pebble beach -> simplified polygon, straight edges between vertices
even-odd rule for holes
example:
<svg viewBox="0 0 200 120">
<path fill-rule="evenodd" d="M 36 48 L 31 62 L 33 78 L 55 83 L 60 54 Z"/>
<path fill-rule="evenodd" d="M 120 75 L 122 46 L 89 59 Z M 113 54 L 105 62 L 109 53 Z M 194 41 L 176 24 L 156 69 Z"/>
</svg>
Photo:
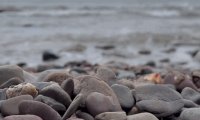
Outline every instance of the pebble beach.
<svg viewBox="0 0 200 120">
<path fill-rule="evenodd" d="M 56 2 L 53 0 L 46 1 L 36 0 L 0 0 L 0 88 L 0 120 L 199 120 L 200 116 L 200 30 L 200 4 L 199 0 L 182 0 L 181 2 L 177 0 L 151 0 L 147 1 L 133 0 L 124 0 L 124 2 L 117 0 L 84 0 L 60 0 Z"/>
</svg>

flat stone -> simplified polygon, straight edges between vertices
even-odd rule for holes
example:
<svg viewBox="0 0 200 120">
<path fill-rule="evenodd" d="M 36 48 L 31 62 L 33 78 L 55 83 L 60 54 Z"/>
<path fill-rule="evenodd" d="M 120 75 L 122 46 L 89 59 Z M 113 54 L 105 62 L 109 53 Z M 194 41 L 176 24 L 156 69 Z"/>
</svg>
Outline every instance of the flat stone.
<svg viewBox="0 0 200 120">
<path fill-rule="evenodd" d="M 188 87 L 187 87 L 183 89 L 181 93 L 181 94 L 184 99 L 190 100 L 197 104 L 200 104 L 200 93 L 193 89 Z"/>
<path fill-rule="evenodd" d="M 25 100 L 23 101 L 19 104 L 19 113 L 23 115 L 25 114 L 29 114 L 38 116 L 42 118 L 44 120 L 60 120 L 61 118 L 61 116 L 53 109 L 49 106 L 43 103 L 36 101 Z"/>
<path fill-rule="evenodd" d="M 127 120 L 127 117 L 125 112 L 106 112 L 102 113 L 96 116 L 95 119 L 96 120 Z"/>
<path fill-rule="evenodd" d="M 116 95 L 113 90 L 112 90 L 110 86 L 103 81 L 98 79 L 98 78 L 92 76 L 86 75 L 82 76 L 81 76 L 76 79 L 80 82 L 77 86 L 75 84 L 75 88 L 77 91 L 77 93 L 82 93 L 84 97 L 82 105 L 84 106 L 85 102 L 86 99 L 89 94 L 93 92 L 97 92 L 103 94 L 103 95 L 111 97 L 113 101 L 112 102 L 114 106 L 113 106 L 114 111 L 121 111 L 121 107 L 118 100 Z"/>
<path fill-rule="evenodd" d="M 54 109 L 54 110 L 58 111 L 62 111 L 62 112 L 66 111 L 66 107 L 62 104 L 53 99 L 52 98 L 41 95 L 39 95 L 33 100 L 38 101 L 44 103 L 48 105 Z"/>
<path fill-rule="evenodd" d="M 8 116 L 3 119 L 4 120 L 44 120 L 39 117 L 35 115 L 10 115 L 12 116 Z"/>
<path fill-rule="evenodd" d="M 190 108 L 186 109 L 181 113 L 180 118 L 182 120 L 199 120 L 200 116 L 200 108 Z"/>
<path fill-rule="evenodd" d="M 95 116 L 104 112 L 112 112 L 116 111 L 115 108 L 112 98 L 110 96 L 106 96 L 103 94 L 97 92 L 93 92 L 89 94 L 86 100 L 86 107 L 90 114 L 95 117 Z"/>
<path fill-rule="evenodd" d="M 182 97 L 178 92 L 166 86 L 160 85 L 147 85 L 145 86 L 136 87 L 135 90 L 135 97 L 137 102 L 136 105 L 140 111 L 148 112 L 152 113 L 158 117 L 164 117 L 169 116 L 178 112 L 183 108 L 184 104 Z"/>
<path fill-rule="evenodd" d="M 160 120 L 153 115 L 154 114 L 148 113 L 138 113 L 140 114 L 131 115 L 127 116 L 127 120 Z"/>
<path fill-rule="evenodd" d="M 13 78 L 12 78 L 0 85 L 0 89 L 7 88 L 8 88 L 13 85 L 17 85 L 24 82 L 24 81 L 19 78 L 15 77 Z"/>
<path fill-rule="evenodd" d="M 53 84 L 51 85 L 46 87 L 41 90 L 40 94 L 46 96 L 47 96 L 54 99 L 59 102 L 65 105 L 67 109 L 68 107 L 71 103 L 72 101 L 69 95 L 59 86 L 55 84 Z"/>
<path fill-rule="evenodd" d="M 21 101 L 26 100 L 33 100 L 33 97 L 29 95 L 23 95 L 15 97 L 14 97 L 6 100 L 2 102 L 1 107 L 1 113 L 6 116 L 11 115 L 15 115 L 19 114 L 19 112 L 18 107 L 21 102 Z"/>
<path fill-rule="evenodd" d="M 19 67 L 15 65 L 3 65 L 5 66 L 0 66 L 0 85 L 7 81 L 8 80 L 14 77 L 16 77 L 22 80 L 24 80 L 23 75 L 23 70 Z"/>
<path fill-rule="evenodd" d="M 135 100 L 134 100 L 131 92 L 129 88 L 125 86 L 116 84 L 112 85 L 111 87 L 117 96 L 117 97 L 122 108 L 127 109 L 131 109 L 133 106 L 135 102 Z"/>
</svg>

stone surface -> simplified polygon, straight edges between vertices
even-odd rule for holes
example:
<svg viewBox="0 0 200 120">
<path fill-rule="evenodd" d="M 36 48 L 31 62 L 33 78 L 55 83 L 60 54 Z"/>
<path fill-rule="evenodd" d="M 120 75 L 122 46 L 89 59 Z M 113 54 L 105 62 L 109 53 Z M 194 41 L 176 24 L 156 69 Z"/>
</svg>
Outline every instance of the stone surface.
<svg viewBox="0 0 200 120">
<path fill-rule="evenodd" d="M 94 120 L 94 117 L 90 115 L 90 114 L 79 110 L 79 111 L 76 112 L 76 116 L 79 118 L 81 118 L 85 120 Z"/>
<path fill-rule="evenodd" d="M 64 81 L 63 81 L 61 85 L 61 87 L 64 91 L 65 89 L 65 93 L 66 91 L 71 97 L 73 95 L 74 87 L 74 81 L 72 79 L 68 79 Z"/>
<path fill-rule="evenodd" d="M 190 100 L 198 104 L 200 104 L 200 93 L 193 89 L 188 87 L 187 87 L 183 89 L 181 93 L 182 97 L 185 99 Z"/>
<path fill-rule="evenodd" d="M 52 98 L 41 95 L 39 95 L 33 100 L 38 101 L 39 101 L 48 105 L 54 109 L 54 110 L 58 111 L 62 111 L 62 112 L 66 111 L 66 107 L 62 104 L 53 99 Z"/>
<path fill-rule="evenodd" d="M 5 66 L 0 66 L 0 85 L 7 81 L 8 80 L 14 77 L 18 77 L 19 79 L 24 80 L 23 75 L 23 70 L 19 67 L 15 65 L 3 65 Z"/>
<path fill-rule="evenodd" d="M 135 101 L 129 88 L 125 86 L 116 84 L 112 85 L 111 87 L 117 96 L 117 97 L 122 108 L 127 109 L 131 109 L 133 106 L 135 102 Z"/>
<path fill-rule="evenodd" d="M 36 87 L 30 83 L 21 83 L 21 84 L 14 86 L 9 87 L 6 91 L 6 94 L 7 98 L 11 98 L 16 96 L 25 95 L 29 94 L 30 95 L 34 97 L 37 96 L 38 92 L 36 89 Z"/>
<path fill-rule="evenodd" d="M 83 75 L 85 76 L 81 76 L 76 79 L 79 81 L 79 85 L 77 85 L 77 87 L 75 83 L 75 89 L 77 90 L 77 93 L 82 93 L 84 96 L 83 103 L 83 107 L 85 103 L 85 100 L 90 93 L 94 92 L 98 92 L 106 96 L 109 96 L 114 101 L 110 102 L 114 105 L 113 106 L 114 111 L 120 111 L 121 109 L 121 107 L 117 98 L 117 97 L 112 89 L 103 81 L 102 81 L 95 77 L 87 75 Z"/>
<path fill-rule="evenodd" d="M 134 89 L 135 87 L 133 81 L 125 79 L 120 79 L 122 80 L 119 80 L 115 83 L 120 84 L 126 86 L 130 89 Z"/>
<path fill-rule="evenodd" d="M 45 61 L 50 61 L 54 60 L 59 59 L 59 56 L 49 51 L 44 51 L 42 56 L 42 60 Z"/>
<path fill-rule="evenodd" d="M 181 113 L 180 118 L 182 120 L 199 120 L 200 118 L 200 108 L 190 108 L 186 109 Z"/>
<path fill-rule="evenodd" d="M 29 114 L 38 116 L 42 118 L 44 120 L 60 120 L 61 118 L 59 114 L 53 109 L 49 106 L 43 103 L 36 101 L 25 100 L 23 101 L 19 104 L 19 113 L 23 115 L 25 114 Z"/>
<path fill-rule="evenodd" d="M 114 72 L 110 69 L 106 67 L 101 66 L 101 67 L 98 68 L 96 73 L 99 78 L 104 81 L 109 85 L 111 85 L 115 83 L 116 81 L 116 76 Z"/>
<path fill-rule="evenodd" d="M 140 113 L 138 114 L 127 116 L 127 120 L 158 120 L 158 118 L 156 118 L 153 114 L 149 113 Z"/>
<path fill-rule="evenodd" d="M 111 97 L 107 96 L 106 96 L 103 94 L 96 92 L 91 92 L 93 93 L 89 94 L 86 100 L 86 107 L 90 114 L 95 117 L 97 115 L 104 112 L 112 112 L 116 111 L 115 108 L 115 107 L 112 101 L 113 101 Z"/>
<path fill-rule="evenodd" d="M 43 120 L 41 118 L 35 115 L 11 115 L 13 116 L 8 116 L 3 119 L 4 120 Z"/>
<path fill-rule="evenodd" d="M 21 83 L 24 83 L 22 82 L 24 81 L 19 78 L 15 77 L 13 78 L 12 78 L 0 85 L 0 89 L 7 88 L 8 88 L 13 85 L 17 85 Z"/>
<path fill-rule="evenodd" d="M 46 96 L 47 96 L 54 99 L 59 102 L 65 105 L 67 109 L 68 107 L 71 103 L 72 101 L 69 95 L 59 86 L 55 84 L 53 84 L 51 85 L 46 87 L 41 90 L 40 94 Z"/>
<path fill-rule="evenodd" d="M 144 111 L 152 113 L 157 116 L 160 117 L 165 117 L 173 114 L 178 112 L 183 108 L 184 104 L 182 97 L 179 93 L 172 89 L 168 87 L 161 85 L 147 85 L 145 86 L 136 87 L 135 90 L 135 97 L 137 102 L 136 105 L 140 111 Z"/>
<path fill-rule="evenodd" d="M 95 119 L 96 120 L 127 120 L 127 117 L 125 112 L 106 112 L 102 113 L 96 116 Z"/>
<path fill-rule="evenodd" d="M 192 79 L 195 85 L 199 88 L 200 88 L 200 70 L 194 70 L 192 73 Z"/>
<path fill-rule="evenodd" d="M 74 99 L 70 105 L 65 113 L 62 118 L 62 120 L 66 120 L 68 118 L 73 114 L 74 114 L 76 110 L 77 110 L 79 106 L 82 102 L 83 98 L 83 95 L 82 94 L 78 94 Z"/>
<path fill-rule="evenodd" d="M 11 115 L 15 115 L 19 114 L 19 112 L 18 107 L 21 102 L 21 101 L 26 100 L 33 100 L 33 97 L 29 95 L 23 95 L 15 97 L 14 97 L 6 100 L 2 102 L 1 107 L 1 113 L 6 116 Z"/>
</svg>

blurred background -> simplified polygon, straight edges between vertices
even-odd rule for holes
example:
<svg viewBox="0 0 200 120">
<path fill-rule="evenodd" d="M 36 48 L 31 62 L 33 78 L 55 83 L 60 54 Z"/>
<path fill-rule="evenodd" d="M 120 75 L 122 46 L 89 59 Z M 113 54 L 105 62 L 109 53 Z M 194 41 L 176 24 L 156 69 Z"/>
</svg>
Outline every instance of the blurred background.
<svg viewBox="0 0 200 120">
<path fill-rule="evenodd" d="M 200 54 L 200 0 L 0 0 L 0 64 L 15 64 L 24 62 L 30 66 L 34 66 L 45 62 L 42 58 L 45 50 L 59 57 L 59 59 L 50 62 L 61 65 L 69 61 L 76 61 L 85 60 L 94 63 L 104 63 L 110 61 L 115 61 L 124 62 L 133 65 L 149 64 L 161 67 L 169 65 L 174 66 L 179 66 L 189 68 L 199 68 Z"/>
</svg>

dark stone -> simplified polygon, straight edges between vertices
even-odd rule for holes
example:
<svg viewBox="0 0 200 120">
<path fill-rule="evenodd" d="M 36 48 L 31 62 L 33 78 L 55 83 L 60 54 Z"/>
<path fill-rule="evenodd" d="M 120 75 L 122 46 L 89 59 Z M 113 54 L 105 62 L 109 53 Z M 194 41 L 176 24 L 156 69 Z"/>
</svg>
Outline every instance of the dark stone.
<svg viewBox="0 0 200 120">
<path fill-rule="evenodd" d="M 137 102 L 136 104 L 137 108 L 141 111 L 148 112 L 152 113 L 158 117 L 164 117 L 169 116 L 178 112 L 183 108 L 184 104 L 182 97 L 178 92 L 168 87 L 160 85 L 147 85 L 143 86 L 140 86 L 135 88 L 135 97 Z"/>
<path fill-rule="evenodd" d="M 33 97 L 29 95 L 23 95 L 15 97 L 14 97 L 6 100 L 2 102 L 1 109 L 2 114 L 6 116 L 11 115 L 15 115 L 19 114 L 19 112 L 18 107 L 21 102 L 21 101 L 26 100 L 33 100 Z"/>
<path fill-rule="evenodd" d="M 54 99 L 59 102 L 65 105 L 67 109 L 68 107 L 71 103 L 72 101 L 69 95 L 59 86 L 55 84 L 53 84 L 51 85 L 46 87 L 41 90 L 40 94 L 45 95 L 43 96 L 47 96 Z"/>
<path fill-rule="evenodd" d="M 79 110 L 79 111 L 76 112 L 76 116 L 79 118 L 81 118 L 85 120 L 94 120 L 93 116 L 90 115 L 90 114 Z"/>
<path fill-rule="evenodd" d="M 129 109 L 131 109 L 133 106 L 135 102 L 135 100 L 134 100 L 131 92 L 129 88 L 125 86 L 116 84 L 112 85 L 111 87 L 117 96 L 117 97 L 122 108 L 126 110 Z"/>
<path fill-rule="evenodd" d="M 44 51 L 42 56 L 42 60 L 45 61 L 50 61 L 59 59 L 59 56 L 49 51 Z"/>
<path fill-rule="evenodd" d="M 13 85 L 17 85 L 24 82 L 23 81 L 23 80 L 20 79 L 16 77 L 12 78 L 0 85 L 0 89 L 7 88 Z"/>
<path fill-rule="evenodd" d="M 60 120 L 61 118 L 59 114 L 53 109 L 49 106 L 43 103 L 36 101 L 25 100 L 23 101 L 19 104 L 19 113 L 23 115 L 28 114 L 35 115 L 40 117 L 44 120 Z"/>
<path fill-rule="evenodd" d="M 71 79 L 66 79 L 68 80 L 63 81 L 61 85 L 61 88 L 71 96 L 73 95 L 74 87 L 74 81 Z"/>
<path fill-rule="evenodd" d="M 44 103 L 48 105 L 54 109 L 55 110 L 61 112 L 59 111 L 63 112 L 66 111 L 66 107 L 62 104 L 53 99 L 52 98 L 41 95 L 39 95 L 33 100 L 38 101 Z"/>
</svg>

